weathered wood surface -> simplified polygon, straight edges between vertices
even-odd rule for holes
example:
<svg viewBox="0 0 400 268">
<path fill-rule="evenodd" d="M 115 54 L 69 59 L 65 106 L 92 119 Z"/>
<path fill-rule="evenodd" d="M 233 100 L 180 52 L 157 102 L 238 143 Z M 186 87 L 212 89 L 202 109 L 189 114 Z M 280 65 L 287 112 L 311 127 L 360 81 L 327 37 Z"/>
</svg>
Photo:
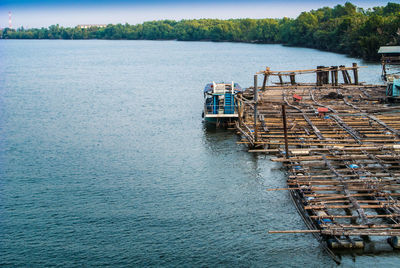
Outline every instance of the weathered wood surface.
<svg viewBox="0 0 400 268">
<path fill-rule="evenodd" d="M 321 67 L 314 69 L 279 72 L 268 70 L 260 72 L 265 77 L 280 79 L 272 86 L 263 84 L 257 104 L 257 116 L 254 115 L 254 103 L 251 99 L 251 95 L 243 97 L 244 112 L 241 121 L 245 125 L 237 130 L 245 139 L 237 143 L 250 145 L 249 152 L 278 155 L 271 161 L 280 162 L 288 169 L 287 188 L 269 189 L 267 191 L 290 191 L 297 200 L 303 214 L 316 226 L 316 230 L 299 230 L 273 231 L 269 233 L 318 233 L 347 240 L 351 236 L 387 236 L 400 235 L 400 106 L 384 104 L 385 87 L 377 85 L 365 85 L 358 81 L 358 67 L 355 63 L 352 67 Z M 296 83 L 294 76 L 303 73 L 317 73 L 316 83 Z M 343 76 L 344 84 L 340 84 L 338 75 L 339 71 Z M 282 77 L 291 78 L 291 83 L 283 82 Z M 281 105 L 285 105 L 285 117 L 282 116 Z M 255 132 L 259 135 L 257 141 L 251 138 Z M 330 219 L 329 223 L 317 222 L 322 219 Z M 284 123 L 283 118 L 286 118 L 286 128 Z M 331 72 L 329 76 L 325 72 Z"/>
</svg>

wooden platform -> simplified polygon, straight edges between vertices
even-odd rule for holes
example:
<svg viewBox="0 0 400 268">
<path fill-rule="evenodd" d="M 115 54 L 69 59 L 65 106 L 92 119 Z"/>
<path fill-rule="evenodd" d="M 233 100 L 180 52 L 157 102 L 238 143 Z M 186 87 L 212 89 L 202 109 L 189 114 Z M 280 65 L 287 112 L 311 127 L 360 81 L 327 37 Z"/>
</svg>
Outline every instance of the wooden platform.
<svg viewBox="0 0 400 268">
<path fill-rule="evenodd" d="M 390 239 L 400 236 L 400 106 L 385 103 L 385 87 L 378 85 L 369 85 L 351 84 L 349 80 L 344 84 L 327 83 L 326 77 L 319 78 L 318 69 L 314 70 L 317 74 L 317 84 L 282 83 L 271 86 L 265 85 L 269 74 L 274 73 L 268 70 L 258 73 L 265 75 L 262 88 L 257 86 L 257 77 L 255 77 L 255 86 L 237 98 L 239 105 L 239 119 L 236 125 L 237 133 L 243 137 L 240 143 L 249 145 L 249 152 L 272 154 L 277 156 L 271 160 L 282 163 L 288 170 L 287 188 L 270 190 L 289 190 L 296 206 L 310 230 L 286 230 L 274 231 L 282 233 L 311 232 L 317 235 L 328 248 L 362 248 L 367 236 L 386 236 Z M 292 75 L 293 71 L 276 73 Z M 258 93 L 254 94 L 254 88 L 258 89 Z"/>
</svg>

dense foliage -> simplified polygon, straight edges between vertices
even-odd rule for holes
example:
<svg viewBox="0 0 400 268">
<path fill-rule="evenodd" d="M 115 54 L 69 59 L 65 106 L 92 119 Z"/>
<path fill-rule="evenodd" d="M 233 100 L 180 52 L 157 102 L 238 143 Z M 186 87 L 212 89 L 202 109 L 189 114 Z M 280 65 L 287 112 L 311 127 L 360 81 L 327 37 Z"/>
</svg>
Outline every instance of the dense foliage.
<svg viewBox="0 0 400 268">
<path fill-rule="evenodd" d="M 116 39 L 177 40 L 188 41 L 200 40 L 269 43 L 279 43 L 296 46 L 302 46 L 343 53 L 366 59 L 377 59 L 377 51 L 380 45 L 400 45 L 400 4 L 390 3 L 383 7 L 377 7 L 365 10 L 357 7 L 350 3 L 343 5 L 338 5 L 333 8 L 326 7 L 308 12 L 303 12 L 295 19 L 284 18 L 280 19 L 232 19 L 228 20 L 208 19 L 186 20 L 176 21 L 168 20 L 145 22 L 141 24 L 133 25 L 125 24 L 109 25 L 103 28 L 92 27 L 87 29 L 78 27 L 70 28 L 65 28 L 58 25 L 53 25 L 48 28 L 34 29 L 28 29 L 20 28 L 16 30 L 6 28 L 1 33 L 1 38 L 18 39 Z"/>
</svg>

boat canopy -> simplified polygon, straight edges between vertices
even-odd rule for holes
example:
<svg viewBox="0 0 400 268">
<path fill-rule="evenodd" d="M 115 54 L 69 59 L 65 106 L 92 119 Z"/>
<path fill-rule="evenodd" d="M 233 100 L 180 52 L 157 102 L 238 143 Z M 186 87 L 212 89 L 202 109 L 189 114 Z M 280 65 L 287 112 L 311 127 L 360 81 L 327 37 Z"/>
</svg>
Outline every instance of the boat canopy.
<svg viewBox="0 0 400 268">
<path fill-rule="evenodd" d="M 234 82 L 229 83 L 219 82 L 218 83 L 212 82 L 214 83 L 209 83 L 205 86 L 204 91 L 204 93 L 209 93 L 213 92 L 214 88 L 214 84 L 220 85 L 221 84 L 230 84 L 228 85 L 234 84 L 234 89 L 235 93 L 240 92 L 242 92 L 242 90 L 241 86 L 237 83 L 232 83 Z"/>
</svg>

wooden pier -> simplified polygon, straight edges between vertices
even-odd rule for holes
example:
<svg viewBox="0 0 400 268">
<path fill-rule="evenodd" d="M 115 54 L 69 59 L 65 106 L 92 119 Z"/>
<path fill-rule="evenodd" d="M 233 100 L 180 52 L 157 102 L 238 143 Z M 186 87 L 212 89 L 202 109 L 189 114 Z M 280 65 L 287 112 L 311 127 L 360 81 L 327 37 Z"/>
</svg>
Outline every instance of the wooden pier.
<svg viewBox="0 0 400 268">
<path fill-rule="evenodd" d="M 385 236 L 394 249 L 400 248 L 400 106 L 386 103 L 385 93 L 386 87 L 378 85 L 366 85 L 358 81 L 358 67 L 355 63 L 350 67 L 339 66 L 333 67 L 320 66 L 315 69 L 277 72 L 267 69 L 256 74 L 254 78 L 254 86 L 236 98 L 239 108 L 239 119 L 234 126 L 242 139 L 240 143 L 249 145 L 249 152 L 272 154 L 276 156 L 272 161 L 281 162 L 288 170 L 287 188 L 279 189 L 267 189 L 271 191 L 289 191 L 298 210 L 310 230 L 274 230 L 269 233 L 313 233 L 336 261 L 340 261 L 333 251 L 337 248 L 363 248 L 369 236 Z M 316 77 L 316 83 L 296 83 L 296 75 L 313 72 Z M 262 85 L 258 86 L 257 82 L 261 75 Z M 277 79 L 268 85 L 268 79 Z"/>
</svg>

